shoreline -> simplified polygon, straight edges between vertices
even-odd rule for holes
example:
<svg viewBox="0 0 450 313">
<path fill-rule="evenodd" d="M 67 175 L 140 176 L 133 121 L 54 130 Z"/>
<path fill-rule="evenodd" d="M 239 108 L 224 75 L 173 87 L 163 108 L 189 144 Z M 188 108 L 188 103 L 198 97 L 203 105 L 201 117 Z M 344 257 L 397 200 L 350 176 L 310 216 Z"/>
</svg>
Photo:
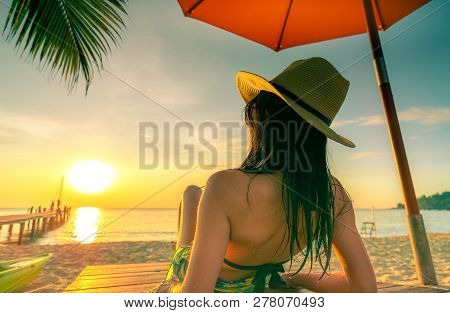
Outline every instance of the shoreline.
<svg viewBox="0 0 450 313">
<path fill-rule="evenodd" d="M 104 241 L 83 244 L 73 241 L 74 242 L 51 243 L 45 243 L 43 244 L 39 243 L 40 238 L 39 235 L 32 241 L 30 241 L 25 239 L 22 247 L 27 246 L 80 246 L 96 244 L 110 244 L 133 243 L 162 243 L 170 245 L 171 243 L 176 242 L 173 240 L 159 240 L 155 239 L 145 240 L 134 240 L 112 241 Z M 361 236 L 364 242 L 366 240 L 378 240 L 386 238 L 393 238 L 391 239 L 408 237 L 408 234 L 404 234 L 402 235 L 385 235 L 379 236 L 365 237 Z M 17 240 L 11 241 L 0 241 L 0 251 L 3 246 L 9 247 L 13 247 L 17 246 Z M 444 235 L 450 235 L 450 233 L 438 232 L 427 232 L 427 236 Z"/>
<path fill-rule="evenodd" d="M 25 288 L 25 292 L 62 292 L 86 266 L 92 265 L 119 264 L 153 262 L 169 262 L 173 253 L 170 241 L 125 241 L 116 242 L 81 244 L 72 243 L 62 244 L 49 244 L 45 245 L 31 244 L 20 246 L 12 244 L 0 244 L 0 259 L 5 260 L 35 255 L 46 252 L 53 253 L 53 257 L 43 269 L 39 276 Z M 408 236 L 393 236 L 389 237 L 379 237 L 365 238 L 364 242 L 371 258 L 378 281 L 402 284 L 417 284 L 414 265 Z M 450 233 L 429 233 L 428 236 L 439 283 L 443 286 L 450 286 Z M 331 262 L 331 271 L 340 271 L 340 266 L 334 255 Z"/>
</svg>

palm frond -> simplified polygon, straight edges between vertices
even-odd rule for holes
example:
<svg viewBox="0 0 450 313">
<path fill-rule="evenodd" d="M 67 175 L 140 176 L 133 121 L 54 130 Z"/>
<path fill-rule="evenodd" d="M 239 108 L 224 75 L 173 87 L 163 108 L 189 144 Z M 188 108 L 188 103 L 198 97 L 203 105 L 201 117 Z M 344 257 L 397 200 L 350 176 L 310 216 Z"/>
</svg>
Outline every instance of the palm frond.
<svg viewBox="0 0 450 313">
<path fill-rule="evenodd" d="M 126 13 L 125 7 L 128 0 L 12 0 L 10 8 L 3 31 L 8 41 L 15 41 L 15 45 L 22 57 L 38 61 L 40 70 L 49 71 L 50 78 L 58 74 L 67 85 L 70 92 L 75 88 L 82 74 L 86 83 L 86 93 L 96 70 L 102 70 L 104 61 L 111 51 L 111 45 L 117 46 L 121 38 L 120 32 L 125 27 L 123 17 Z"/>
</svg>

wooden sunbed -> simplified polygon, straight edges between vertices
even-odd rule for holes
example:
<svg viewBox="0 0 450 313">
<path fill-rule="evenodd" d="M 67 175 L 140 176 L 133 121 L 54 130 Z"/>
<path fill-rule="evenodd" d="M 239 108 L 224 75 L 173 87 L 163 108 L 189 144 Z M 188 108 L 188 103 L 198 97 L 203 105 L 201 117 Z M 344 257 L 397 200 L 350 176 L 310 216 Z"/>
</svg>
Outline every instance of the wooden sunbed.
<svg viewBox="0 0 450 313">
<path fill-rule="evenodd" d="M 66 288 L 64 292 L 69 293 L 139 293 L 144 292 L 158 285 L 164 279 L 169 263 L 157 262 L 159 263 L 125 264 L 117 264 L 86 267 L 72 283 Z M 401 285 L 382 283 L 378 283 L 379 292 L 386 293 L 436 293 L 449 292 L 449 288 L 436 287 Z M 309 292 L 301 289 L 297 290 L 293 289 L 292 292 Z"/>
</svg>

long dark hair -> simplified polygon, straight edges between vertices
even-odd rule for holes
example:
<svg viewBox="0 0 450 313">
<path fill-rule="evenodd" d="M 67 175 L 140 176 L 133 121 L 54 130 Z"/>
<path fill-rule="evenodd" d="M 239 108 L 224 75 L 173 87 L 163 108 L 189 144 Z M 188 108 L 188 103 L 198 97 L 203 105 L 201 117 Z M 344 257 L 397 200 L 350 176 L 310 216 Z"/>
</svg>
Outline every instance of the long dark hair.
<svg viewBox="0 0 450 313">
<path fill-rule="evenodd" d="M 327 161 L 327 137 L 313 127 L 302 118 L 278 96 L 269 92 L 262 91 L 245 107 L 245 123 L 249 126 L 250 136 L 250 148 L 248 154 L 239 169 L 245 172 L 263 174 L 281 172 L 283 176 L 281 187 L 283 204 L 286 218 L 287 229 L 283 241 L 288 234 L 289 249 L 292 263 L 296 246 L 301 251 L 303 258 L 298 271 L 302 269 L 309 259 L 311 269 L 314 262 L 318 261 L 325 274 L 329 270 L 334 223 L 334 197 L 332 189 L 332 180 Z M 307 246 L 302 249 L 299 239 L 300 232 Z"/>
</svg>

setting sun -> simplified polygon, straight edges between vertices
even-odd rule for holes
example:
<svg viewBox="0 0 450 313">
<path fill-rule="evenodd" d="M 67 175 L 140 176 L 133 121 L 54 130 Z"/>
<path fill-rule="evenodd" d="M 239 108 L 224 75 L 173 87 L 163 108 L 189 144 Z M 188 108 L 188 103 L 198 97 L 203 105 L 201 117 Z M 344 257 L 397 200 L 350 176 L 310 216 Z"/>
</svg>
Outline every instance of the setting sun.
<svg viewBox="0 0 450 313">
<path fill-rule="evenodd" d="M 80 161 L 74 164 L 69 171 L 68 175 L 69 181 L 72 187 L 81 192 L 88 193 L 95 193 L 100 192 L 104 190 L 110 186 L 113 182 L 115 177 L 116 172 L 113 167 L 103 162 L 95 160 L 83 160 L 85 161 Z"/>
</svg>

